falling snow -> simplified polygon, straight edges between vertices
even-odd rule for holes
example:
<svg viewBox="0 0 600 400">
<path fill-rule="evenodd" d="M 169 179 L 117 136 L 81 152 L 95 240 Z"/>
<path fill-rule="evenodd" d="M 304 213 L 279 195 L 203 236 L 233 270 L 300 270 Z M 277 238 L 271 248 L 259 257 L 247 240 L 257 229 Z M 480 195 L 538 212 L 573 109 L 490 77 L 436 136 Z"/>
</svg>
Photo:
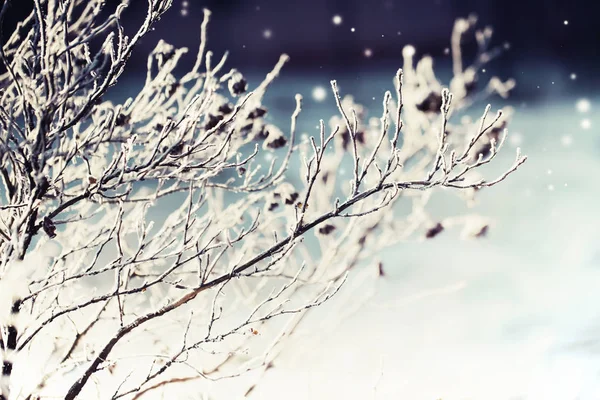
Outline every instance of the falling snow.
<svg viewBox="0 0 600 400">
<path fill-rule="evenodd" d="M 568 147 L 573 143 L 573 139 L 571 135 L 563 135 L 561 138 L 561 144 L 566 147 Z"/>
<path fill-rule="evenodd" d="M 317 86 L 313 88 L 312 93 L 312 97 L 315 101 L 320 102 L 324 101 L 326 99 L 327 95 L 327 90 L 322 86 Z"/>
<path fill-rule="evenodd" d="M 270 39 L 272 36 L 272 31 L 269 29 L 265 29 L 263 32 L 263 37 L 266 39 Z"/>
<path fill-rule="evenodd" d="M 363 53 L 365 57 L 369 58 L 372 57 L 373 53 L 373 52 L 370 48 L 366 48 Z"/>
<path fill-rule="evenodd" d="M 186 16 L 189 14 L 188 5 L 189 7 L 189 2 L 187 1 L 183 1 L 182 4 L 182 8 L 180 11 L 181 16 L 185 17 Z"/>
<path fill-rule="evenodd" d="M 580 124 L 581 128 L 586 130 L 591 128 L 591 122 L 588 118 L 581 120 Z"/>
<path fill-rule="evenodd" d="M 523 136 L 519 133 L 512 133 L 509 137 L 509 142 L 511 146 L 516 147 L 520 146 L 522 144 L 523 140 Z"/>
<path fill-rule="evenodd" d="M 583 99 L 579 99 L 576 103 L 576 110 L 581 113 L 587 113 L 591 108 L 591 104 L 589 100 L 585 98 L 581 98 Z"/>
<path fill-rule="evenodd" d="M 332 17 L 332 21 L 334 25 L 341 25 L 343 20 L 342 21 L 342 17 L 339 15 L 335 15 Z"/>
</svg>

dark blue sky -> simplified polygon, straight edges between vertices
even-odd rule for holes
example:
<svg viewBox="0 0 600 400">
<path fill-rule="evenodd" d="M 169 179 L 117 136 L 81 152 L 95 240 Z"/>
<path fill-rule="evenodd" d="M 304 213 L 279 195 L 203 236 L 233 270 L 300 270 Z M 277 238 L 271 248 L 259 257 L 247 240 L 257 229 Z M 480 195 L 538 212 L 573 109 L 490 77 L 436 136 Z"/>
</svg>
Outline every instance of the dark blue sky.
<svg viewBox="0 0 600 400">
<path fill-rule="evenodd" d="M 127 70 L 145 69 L 145 57 L 160 38 L 178 46 L 188 46 L 193 52 L 197 47 L 202 10 L 205 6 L 213 12 L 209 33 L 209 48 L 220 54 L 225 50 L 230 50 L 230 66 L 238 66 L 243 70 L 263 70 L 273 65 L 281 53 L 286 52 L 292 57 L 286 69 L 318 72 L 322 68 L 334 73 L 339 73 L 349 68 L 363 69 L 369 65 L 399 63 L 401 48 L 406 44 L 414 44 L 419 54 L 428 53 L 443 60 L 443 49 L 448 45 L 450 33 L 454 19 L 474 12 L 478 15 L 481 26 L 490 24 L 495 30 L 495 43 L 509 42 L 512 49 L 494 64 L 507 75 L 518 76 L 525 69 L 542 69 L 564 75 L 573 72 L 578 74 L 578 84 L 596 87 L 600 82 L 595 71 L 600 62 L 600 25 L 596 20 L 600 12 L 600 2 L 592 0 L 321 0 L 188 0 L 186 8 L 183 0 L 174 0 L 173 7 L 135 53 L 136 60 Z M 147 0 L 130 0 L 130 7 L 125 15 L 131 27 L 138 25 L 142 20 Z M 27 0 L 12 0 L 13 8 L 5 20 L 6 31 L 21 17 L 33 1 Z M 106 0 L 106 10 L 114 9 L 119 0 Z M 340 15 L 344 21 L 337 26 L 331 22 L 334 15 Z M 373 55 L 367 60 L 363 53 L 369 47 Z M 269 38 L 263 37 L 266 30 L 272 32 Z M 187 15 L 181 15 L 184 8 Z"/>
<path fill-rule="evenodd" d="M 512 42 L 515 54 L 527 57 L 552 57 L 566 61 L 598 61 L 600 56 L 600 26 L 597 21 L 600 10 L 600 2 L 592 0 L 329 0 L 188 0 L 187 16 L 180 15 L 185 0 L 174 0 L 174 6 L 157 27 L 156 36 L 181 45 L 195 46 L 203 7 L 213 10 L 213 21 L 210 27 L 210 43 L 212 47 L 234 50 L 232 55 L 257 64 L 271 64 L 271 58 L 284 51 L 299 56 L 294 64 L 310 66 L 316 63 L 344 63 L 356 56 L 360 57 L 363 46 L 373 48 L 375 58 L 393 57 L 397 47 L 410 42 L 431 50 L 445 46 L 453 20 L 473 12 L 479 15 L 482 24 L 492 25 L 497 33 L 497 39 Z M 32 0 L 11 0 L 13 10 L 7 17 L 6 25 L 11 26 L 31 4 Z M 130 0 L 130 9 L 126 16 L 134 22 L 142 18 L 147 0 Z M 339 26 L 332 25 L 331 18 L 336 14 L 343 16 L 343 23 Z M 106 0 L 107 10 L 115 7 L 119 0 Z M 266 40 L 261 34 L 267 29 L 271 29 L 272 37 Z M 350 27 L 356 27 L 355 33 L 351 34 Z M 563 25 L 563 20 L 569 20 L 569 25 Z"/>
<path fill-rule="evenodd" d="M 399 50 L 405 43 L 414 43 L 426 52 L 440 51 L 446 46 L 454 19 L 473 12 L 479 15 L 481 23 L 492 25 L 496 31 L 496 40 L 510 42 L 513 46 L 513 57 L 549 62 L 583 64 L 600 61 L 600 29 L 595 19 L 600 13 L 600 3 L 592 0 L 418 0 L 256 0 L 211 0 L 207 1 L 189 0 L 188 15 L 183 17 L 179 14 L 184 0 L 175 0 L 173 12 L 167 16 L 159 29 L 160 35 L 170 41 L 193 46 L 197 38 L 197 29 L 203 6 L 213 10 L 213 22 L 210 28 L 210 42 L 213 49 L 232 49 L 232 60 L 259 65 L 270 65 L 280 52 L 288 52 L 293 58 L 293 66 L 310 68 L 316 64 L 343 65 L 361 58 L 364 47 L 373 49 L 373 60 L 396 59 Z M 331 19 L 336 13 L 343 17 L 343 22 L 339 27 L 332 24 Z M 131 7 L 133 11 L 140 8 L 146 1 L 134 0 Z M 265 39 L 262 35 L 268 28 L 272 33 L 271 39 Z"/>
</svg>

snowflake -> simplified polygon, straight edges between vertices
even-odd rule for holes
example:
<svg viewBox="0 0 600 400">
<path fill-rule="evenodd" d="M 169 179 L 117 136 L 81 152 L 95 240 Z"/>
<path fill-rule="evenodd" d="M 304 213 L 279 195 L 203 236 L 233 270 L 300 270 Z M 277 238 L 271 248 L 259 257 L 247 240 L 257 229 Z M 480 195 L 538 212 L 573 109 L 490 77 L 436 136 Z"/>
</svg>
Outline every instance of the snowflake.
<svg viewBox="0 0 600 400">
<path fill-rule="evenodd" d="M 320 102 L 324 101 L 327 96 L 327 92 L 325 88 L 322 86 L 317 86 L 313 88 L 312 92 L 312 96 L 315 101 Z"/>
</svg>

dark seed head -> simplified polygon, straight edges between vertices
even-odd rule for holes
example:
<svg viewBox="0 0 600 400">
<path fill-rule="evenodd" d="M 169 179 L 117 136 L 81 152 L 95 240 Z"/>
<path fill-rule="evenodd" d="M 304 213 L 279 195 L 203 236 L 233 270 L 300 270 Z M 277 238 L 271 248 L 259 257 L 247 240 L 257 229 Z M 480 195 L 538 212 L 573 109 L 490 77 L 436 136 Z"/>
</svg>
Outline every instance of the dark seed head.
<svg viewBox="0 0 600 400">
<path fill-rule="evenodd" d="M 380 276 L 384 276 L 386 275 L 385 272 L 382 261 L 381 263 L 380 261 L 378 264 L 378 275 Z"/>
<path fill-rule="evenodd" d="M 42 225 L 43 229 L 47 235 L 51 238 L 52 238 L 56 237 L 56 228 L 54 224 L 50 218 L 46 216 L 45 215 Z"/>
<path fill-rule="evenodd" d="M 168 50 L 164 51 L 161 53 L 163 57 L 164 62 L 165 62 L 171 59 L 175 54 L 175 49 L 173 48 L 169 48 Z"/>
<path fill-rule="evenodd" d="M 229 81 L 229 87 L 230 93 L 234 96 L 238 96 L 246 92 L 247 90 L 247 81 L 240 75 L 242 74 L 237 74 L 236 76 L 232 77 Z"/>
<path fill-rule="evenodd" d="M 297 192 L 293 192 L 287 196 L 285 200 L 285 204 L 290 205 L 294 204 L 294 202 L 298 199 L 299 195 Z"/>
<path fill-rule="evenodd" d="M 249 123 L 241 128 L 240 127 L 240 132 L 243 137 L 245 137 L 252 131 L 254 124 L 254 123 L 250 121 L 250 123 Z"/>
<path fill-rule="evenodd" d="M 169 154 L 170 155 L 174 157 L 181 155 L 185 147 L 184 142 L 180 142 L 182 143 L 179 143 L 172 148 Z"/>
<path fill-rule="evenodd" d="M 11 313 L 14 314 L 18 314 L 20 310 L 22 304 L 22 300 L 20 299 L 18 299 L 14 301 L 11 309 Z"/>
<path fill-rule="evenodd" d="M 438 222 L 436 225 L 431 228 L 426 232 L 425 237 L 429 239 L 434 237 L 436 236 L 444 230 L 444 228 L 442 224 Z"/>
<path fill-rule="evenodd" d="M 267 138 L 269 134 L 269 133 L 265 126 L 262 126 L 260 130 L 258 132 L 254 137 L 254 140 L 262 140 Z M 249 124 L 252 125 L 252 124 L 253 123 Z"/>
<path fill-rule="evenodd" d="M 269 148 L 273 149 L 277 149 L 282 147 L 286 145 L 287 141 L 285 137 L 284 136 L 280 136 L 275 139 L 267 142 L 266 145 Z"/>
<path fill-rule="evenodd" d="M 267 112 L 266 108 L 261 107 L 257 107 L 257 108 L 249 113 L 248 117 L 251 119 L 259 118 L 264 116 Z"/>
<path fill-rule="evenodd" d="M 75 66 L 80 67 L 84 67 L 89 64 L 88 63 L 84 58 L 74 58 L 74 60 L 73 61 Z"/>
<path fill-rule="evenodd" d="M 416 104 L 416 107 L 419 111 L 433 113 L 439 113 L 441 109 L 442 103 L 442 96 L 438 93 L 431 91 L 428 95 L 424 97 L 422 101 Z"/>
<path fill-rule="evenodd" d="M 208 130 L 212 129 L 217 126 L 218 123 L 223 119 L 223 115 L 216 115 L 209 114 L 208 117 L 208 119 L 205 126 L 205 129 Z"/>
<path fill-rule="evenodd" d="M 180 83 L 176 82 L 177 83 L 170 84 L 167 88 L 167 93 L 169 97 L 173 96 L 179 88 L 180 87 Z"/>
<path fill-rule="evenodd" d="M 233 112 L 233 108 L 231 104 L 229 103 L 225 103 L 219 107 L 218 110 L 218 111 L 224 115 L 227 115 Z"/>
<path fill-rule="evenodd" d="M 479 146 L 476 150 L 474 155 L 474 159 L 478 159 L 480 153 L 483 158 L 484 158 L 488 157 L 491 153 L 491 142 L 487 142 L 479 145 Z"/>
<path fill-rule="evenodd" d="M 473 235 L 477 238 L 480 238 L 486 236 L 489 230 L 489 225 L 484 225 L 478 232 Z"/>
<path fill-rule="evenodd" d="M 328 235 L 336 229 L 336 228 L 334 225 L 328 224 L 321 227 L 318 229 L 319 233 L 324 235 Z"/>
<path fill-rule="evenodd" d="M 129 123 L 131 117 L 122 113 L 121 113 L 116 117 L 115 122 L 115 124 L 118 126 L 123 126 Z"/>
</svg>

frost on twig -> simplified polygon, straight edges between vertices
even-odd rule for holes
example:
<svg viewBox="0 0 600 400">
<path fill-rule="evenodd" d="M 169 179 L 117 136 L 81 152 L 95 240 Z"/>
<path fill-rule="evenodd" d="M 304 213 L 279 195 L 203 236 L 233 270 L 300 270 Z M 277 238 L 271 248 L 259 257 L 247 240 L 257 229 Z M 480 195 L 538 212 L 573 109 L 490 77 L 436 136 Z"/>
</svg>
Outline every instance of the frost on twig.
<svg viewBox="0 0 600 400">
<path fill-rule="evenodd" d="M 266 373 L 308 310 L 321 305 L 340 291 L 350 272 L 383 248 L 421 235 L 437 237 L 452 220 L 432 222 L 424 211 L 433 189 L 440 187 L 471 194 L 503 181 L 525 161 L 518 151 L 514 163 L 499 176 L 484 178 L 476 171 L 496 158 L 505 138 L 509 113 L 486 108 L 478 122 L 451 123 L 451 115 L 472 103 L 477 68 L 496 54 L 487 48 L 490 32 L 476 33 L 481 52 L 474 67 L 463 68 L 459 39 L 474 23 L 472 19 L 459 21 L 451 38 L 456 74 L 450 85 L 453 94 L 434 77 L 432 58 L 424 57 L 413 66 L 414 48 L 404 49 L 404 65 L 394 77 L 394 91 L 385 94 L 379 116 L 367 119 L 367 111 L 331 82 L 339 115 L 320 123 L 317 138 L 296 132 L 303 99 L 298 94 L 288 129 L 266 123 L 263 95 L 289 59 L 284 54 L 256 88 L 251 88 L 240 70 L 226 68 L 227 53 L 218 59 L 207 47 L 208 10 L 200 27 L 200 44 L 193 67 L 180 77 L 174 70 L 187 51 L 160 41 L 148 57 L 146 78 L 139 92 L 119 105 L 107 99 L 107 93 L 118 81 L 136 45 L 171 5 L 171 0 L 148 0 L 147 16 L 131 37 L 124 33 L 122 14 L 128 3 L 124 0 L 106 20 L 99 19 L 103 0 L 34 1 L 34 10 L 0 46 L 0 188 L 0 323 L 2 327 L 2 358 L 12 366 L 0 383 L 0 400 L 17 393 L 27 399 L 48 394 L 55 383 L 64 391 L 57 395 L 66 399 L 89 396 L 133 399 L 183 383 L 213 381 L 259 369 Z M 512 85 L 495 78 L 484 92 L 505 95 Z M 384 279 L 386 268 L 378 262 L 372 277 Z M 296 177 L 290 163 L 300 161 L 300 177 Z M 394 212 L 401 199 L 411 209 Z M 8 16 L 8 1 L 3 3 L 0 20 Z M 486 225 L 470 235 L 479 237 L 487 232 Z M 18 381 L 19 372 L 27 371 L 27 381 Z M 272 162 L 265 162 L 265 152 L 273 153 Z M 102 41 L 96 50 L 90 42 Z"/>
</svg>

